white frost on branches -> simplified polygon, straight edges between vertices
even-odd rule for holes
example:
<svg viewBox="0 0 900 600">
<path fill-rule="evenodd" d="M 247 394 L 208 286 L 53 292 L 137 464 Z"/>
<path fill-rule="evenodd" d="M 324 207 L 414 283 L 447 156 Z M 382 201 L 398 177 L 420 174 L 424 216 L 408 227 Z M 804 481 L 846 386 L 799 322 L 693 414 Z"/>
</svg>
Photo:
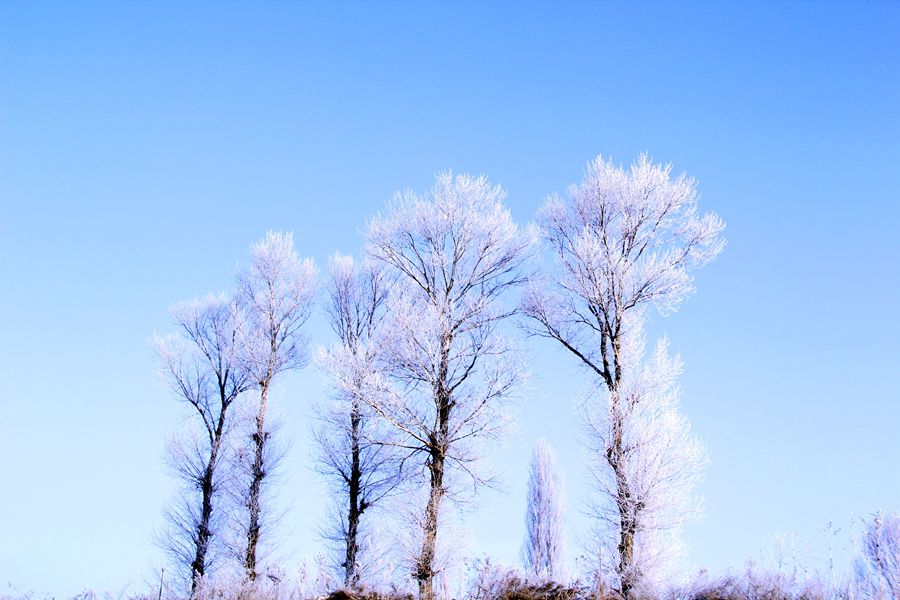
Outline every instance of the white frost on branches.
<svg viewBox="0 0 900 600">
<path fill-rule="evenodd" d="M 190 406 L 200 425 L 173 440 L 169 448 L 170 467 L 184 485 L 180 498 L 166 509 L 168 528 L 158 540 L 194 591 L 199 580 L 207 576 L 223 553 L 221 490 L 227 478 L 227 436 L 233 424 L 232 406 L 251 383 L 239 355 L 239 343 L 246 324 L 243 314 L 228 297 L 210 295 L 205 298 L 180 304 L 172 309 L 172 318 L 180 332 L 153 340 L 160 372 L 177 398 Z"/>
<path fill-rule="evenodd" d="M 406 470 L 404 460 L 408 452 L 399 447 L 397 432 L 386 424 L 372 408 L 377 402 L 375 396 L 385 393 L 377 360 L 377 347 L 373 339 L 384 318 L 387 298 L 387 283 L 383 272 L 371 263 L 358 264 L 351 257 L 338 254 L 329 260 L 326 313 L 329 322 L 340 342 L 321 352 L 320 362 L 335 390 L 332 403 L 318 414 L 321 425 L 316 434 L 319 450 L 319 469 L 328 479 L 334 492 L 329 522 L 324 531 L 325 537 L 335 545 L 335 563 L 346 586 L 354 588 L 363 583 L 370 585 L 377 579 L 384 580 L 388 570 L 382 532 L 376 528 L 377 522 L 367 518 L 404 479 Z"/>
<path fill-rule="evenodd" d="M 240 340 L 241 361 L 257 392 L 251 418 L 242 432 L 238 457 L 238 472 L 241 480 L 235 487 L 240 506 L 238 512 L 238 529 L 242 530 L 241 559 L 248 577 L 255 581 L 260 569 L 260 546 L 265 550 L 274 532 L 272 501 L 267 496 L 279 458 L 283 453 L 274 438 L 272 426 L 267 421 L 269 396 L 273 383 L 283 372 L 304 366 L 307 360 L 307 342 L 302 330 L 310 316 L 316 297 L 316 267 L 311 259 L 300 259 L 294 247 L 292 234 L 269 231 L 262 240 L 250 247 L 250 264 L 240 271 L 237 278 L 237 302 L 245 317 L 246 325 Z"/>
<path fill-rule="evenodd" d="M 864 523 L 864 529 L 860 542 L 860 551 L 854 566 L 854 583 L 858 596 L 866 599 L 891 600 L 900 600 L 900 514 L 885 514 L 879 511 L 868 521 Z"/>
<path fill-rule="evenodd" d="M 597 391 L 605 410 L 597 410 L 597 402 L 587 403 L 584 408 L 592 478 L 598 495 L 592 501 L 591 512 L 597 518 L 599 538 L 607 545 L 603 550 L 606 556 L 618 557 L 621 522 L 631 524 L 634 532 L 634 554 L 626 573 L 618 575 L 647 587 L 664 580 L 683 551 L 679 533 L 684 523 L 699 516 L 701 512 L 701 498 L 693 492 L 708 461 L 708 454 L 703 444 L 693 435 L 689 422 L 679 410 L 680 401 L 677 380 L 682 371 L 681 359 L 669 356 L 667 339 L 659 341 L 649 361 L 641 365 L 637 354 L 635 363 L 625 364 L 623 370 L 626 374 L 619 387 L 619 403 L 613 403 L 609 392 L 601 386 Z M 609 467 L 608 458 L 616 443 L 616 435 L 620 436 L 620 447 L 615 470 Z M 627 487 L 628 494 L 619 493 L 622 487 Z"/>
<path fill-rule="evenodd" d="M 637 473 L 634 457 L 644 446 L 631 447 L 628 437 L 645 428 L 675 427 L 677 420 L 659 415 L 652 419 L 630 408 L 639 378 L 643 317 L 648 307 L 654 307 L 664 315 L 675 310 L 693 290 L 692 272 L 715 258 L 724 247 L 723 222 L 715 214 L 698 215 L 696 181 L 683 175 L 671 178 L 669 166 L 655 165 L 644 155 L 627 170 L 599 157 L 589 164 L 583 184 L 569 188 L 570 202 L 550 197 L 539 214 L 544 238 L 554 252 L 556 267 L 533 281 L 523 298 L 522 311 L 529 319 L 525 326 L 531 333 L 557 341 L 591 371 L 603 393 L 605 403 L 588 409 L 596 433 L 607 435 L 592 444 L 598 452 L 595 469 L 609 474 L 610 485 L 602 488 L 619 512 L 614 520 L 613 571 L 619 581 L 619 591 L 628 598 L 641 580 L 640 558 L 648 523 L 639 520 L 646 502 L 635 494 L 650 489 Z M 655 485 L 666 486 L 672 478 L 662 477 Z M 650 386 L 664 389 L 664 379 Z M 657 401 L 645 396 L 645 404 Z"/>
<path fill-rule="evenodd" d="M 565 578 L 563 549 L 565 544 L 564 526 L 564 493 L 562 476 L 559 472 L 553 450 L 545 440 L 541 439 L 536 444 L 532 455 L 528 485 L 526 513 L 526 535 L 522 553 L 526 572 L 540 582 L 550 581 L 561 582 Z"/>
<path fill-rule="evenodd" d="M 315 304 L 317 268 L 311 258 L 301 259 L 295 250 L 292 233 L 270 232 L 262 239 L 250 247 L 250 264 L 240 271 L 237 278 L 237 301 L 246 314 L 249 329 L 242 343 L 242 358 L 255 383 L 262 386 L 284 371 L 303 367 L 307 361 L 307 342 L 302 330 Z"/>
<path fill-rule="evenodd" d="M 432 190 L 424 197 L 408 192 L 396 195 L 385 212 L 370 221 L 367 234 L 369 257 L 383 265 L 393 282 L 385 331 L 378 336 L 381 362 L 392 393 L 373 395 L 372 407 L 405 437 L 403 444 L 412 454 L 429 492 L 422 518 L 422 544 L 414 562 L 414 576 L 419 582 L 421 598 L 433 598 L 434 559 L 442 497 L 460 490 L 452 481 L 463 472 L 475 486 L 486 479 L 473 467 L 484 454 L 478 443 L 499 436 L 508 421 L 510 396 L 524 377 L 524 365 L 498 327 L 515 310 L 502 304 L 506 292 L 524 282 L 523 265 L 529 255 L 532 240 L 521 234 L 503 203 L 504 191 L 480 176 L 439 174 Z"/>
<path fill-rule="evenodd" d="M 554 251 L 558 268 L 549 282 L 537 280 L 529 289 L 522 308 L 541 325 L 535 331 L 564 343 L 601 376 L 612 366 L 604 362 L 601 351 L 611 345 L 627 312 L 653 305 L 664 314 L 674 311 L 694 289 L 691 272 L 714 259 L 724 247 L 722 219 L 713 214 L 698 215 L 696 181 L 683 174 L 672 180 L 669 166 L 654 165 L 647 156 L 643 156 L 627 171 L 599 157 L 589 164 L 584 183 L 569 188 L 571 201 L 567 203 L 554 196 L 545 201 L 540 216 L 544 237 Z"/>
</svg>

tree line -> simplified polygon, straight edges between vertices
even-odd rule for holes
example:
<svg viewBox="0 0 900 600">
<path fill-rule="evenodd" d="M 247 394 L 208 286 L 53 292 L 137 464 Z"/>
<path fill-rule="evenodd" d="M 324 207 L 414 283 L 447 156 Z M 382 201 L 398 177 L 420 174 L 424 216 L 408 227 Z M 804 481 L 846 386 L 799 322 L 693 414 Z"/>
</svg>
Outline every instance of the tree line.
<svg viewBox="0 0 900 600">
<path fill-rule="evenodd" d="M 383 566 L 377 521 L 392 519 L 400 567 L 415 583 L 421 600 L 433 600 L 451 525 L 447 505 L 460 503 L 492 480 L 487 452 L 508 430 L 511 406 L 520 399 L 527 366 L 520 338 L 545 337 L 583 368 L 586 397 L 580 411 L 592 493 L 588 506 L 594 527 L 589 538 L 592 577 L 626 600 L 646 596 L 664 580 L 679 549 L 679 527 L 701 509 L 694 489 L 707 460 L 706 452 L 679 408 L 678 378 L 683 366 L 663 338 L 646 351 L 645 323 L 650 311 L 670 315 L 694 292 L 693 274 L 724 250 L 723 221 L 713 213 L 699 213 L 696 180 L 642 156 L 627 168 L 599 157 L 587 164 L 584 181 L 570 187 L 566 198 L 551 196 L 541 206 L 534 224 L 518 227 L 504 203 L 505 192 L 486 178 L 442 173 L 427 194 L 399 193 L 367 223 L 362 257 L 332 255 L 324 275 L 296 252 L 291 233 L 270 233 L 251 247 L 249 263 L 238 271 L 232 295 L 209 296 L 177 305 L 171 310 L 176 332 L 154 340 L 160 368 L 174 395 L 189 406 L 194 418 L 169 444 L 169 464 L 184 486 L 166 510 L 168 526 L 159 538 L 192 593 L 223 561 L 238 565 L 249 582 L 263 575 L 264 552 L 274 540 L 277 509 L 271 502 L 272 482 L 285 446 L 268 414 L 272 387 L 284 373 L 308 365 L 311 352 L 304 325 L 320 303 L 335 337 L 318 354 L 315 361 L 328 376 L 333 394 L 317 415 L 315 464 L 330 484 L 331 513 L 323 535 L 331 543 L 345 587 L 358 590 Z M 539 441 L 532 456 L 522 557 L 525 569 L 535 581 L 563 581 L 563 486 L 550 446 Z"/>
</svg>

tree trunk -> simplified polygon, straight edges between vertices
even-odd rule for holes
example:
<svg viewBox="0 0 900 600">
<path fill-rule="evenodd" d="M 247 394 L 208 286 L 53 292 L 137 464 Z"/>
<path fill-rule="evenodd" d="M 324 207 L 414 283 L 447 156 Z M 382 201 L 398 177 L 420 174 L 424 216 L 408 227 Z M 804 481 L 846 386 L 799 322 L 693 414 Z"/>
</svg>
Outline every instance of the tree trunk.
<svg viewBox="0 0 900 600">
<path fill-rule="evenodd" d="M 213 478 L 213 458 L 211 457 L 200 483 L 202 495 L 201 514 L 196 528 L 197 532 L 195 550 L 195 557 L 191 565 L 192 576 L 191 587 L 192 595 L 196 590 L 199 578 L 203 577 L 205 570 L 206 557 L 211 536 L 210 524 L 212 512 Z"/>
<path fill-rule="evenodd" d="M 616 502 L 619 518 L 618 564 L 617 568 L 620 579 L 620 587 L 622 595 L 626 600 L 630 600 L 637 576 L 634 570 L 634 540 L 637 523 L 627 475 L 623 470 L 623 432 L 624 422 L 619 388 L 622 378 L 622 369 L 620 360 L 621 338 L 617 331 L 609 336 L 611 348 L 613 372 L 609 373 L 608 366 L 606 380 L 610 395 L 610 411 L 612 431 L 612 443 L 607 449 L 607 459 L 616 480 Z M 606 354 L 604 345 L 604 362 L 608 365 Z"/>
<path fill-rule="evenodd" d="M 621 591 L 624 598 L 630 600 L 636 578 L 636 574 L 632 572 L 633 568 L 634 536 L 633 524 L 622 523 L 621 527 L 619 547 L 620 557 L 620 563 Z"/>
<path fill-rule="evenodd" d="M 200 481 L 200 485 L 202 497 L 200 518 L 196 527 L 196 534 L 195 556 L 191 566 L 191 589 L 192 595 L 196 590 L 198 580 L 204 576 L 208 550 L 213 533 L 210 527 L 212 519 L 215 469 L 224 425 L 224 410 L 220 416 L 212 441 L 209 460 Z"/>
<path fill-rule="evenodd" d="M 357 561 L 358 551 L 358 529 L 361 516 L 366 507 L 365 501 L 361 496 L 361 488 L 362 478 L 360 458 L 360 433 L 361 417 L 358 407 L 354 406 L 351 416 L 351 471 L 348 485 L 349 499 L 348 518 L 347 523 L 346 552 L 344 565 L 345 571 L 345 587 L 354 588 L 358 585 L 359 577 Z"/>
<path fill-rule="evenodd" d="M 607 458 L 616 480 L 616 502 L 619 518 L 618 564 L 617 568 L 621 581 L 621 591 L 624 598 L 628 599 L 633 586 L 635 575 L 633 571 L 634 545 L 634 539 L 636 528 L 636 516 L 633 510 L 629 487 L 626 476 L 621 470 L 622 442 L 620 432 L 621 428 L 614 423 L 613 428 L 613 444 L 607 451 Z"/>
<path fill-rule="evenodd" d="M 443 496 L 444 453 L 440 445 L 432 448 L 428 466 L 430 474 L 430 490 L 423 528 L 423 540 L 415 574 L 419 584 L 419 600 L 434 600 L 433 582 L 434 574 L 433 570 L 438 529 L 438 520 L 441 500 Z"/>
<path fill-rule="evenodd" d="M 265 445 L 269 434 L 265 431 L 265 415 L 267 403 L 268 382 L 264 382 L 260 389 L 260 402 L 259 409 L 256 419 L 256 430 L 253 436 L 255 454 L 251 469 L 251 479 L 247 502 L 248 514 L 247 543 L 244 566 L 249 579 L 253 582 L 257 577 L 257 547 L 260 536 L 261 498 L 262 482 L 266 475 L 264 460 Z"/>
<path fill-rule="evenodd" d="M 614 390 L 611 394 L 612 434 L 612 443 L 607 452 L 607 458 L 614 475 L 616 483 L 616 504 L 619 515 L 618 568 L 621 584 L 621 593 L 628 600 L 632 587 L 632 571 L 634 540 L 634 525 L 628 481 L 622 465 L 623 453 L 622 431 L 623 425 L 620 411 L 618 390 Z"/>
<path fill-rule="evenodd" d="M 449 335 L 442 336 L 441 356 L 437 382 L 434 389 L 434 397 L 437 416 L 437 431 L 430 436 L 429 443 L 430 456 L 427 464 L 430 477 L 430 488 L 423 529 L 423 537 L 421 551 L 417 562 L 416 577 L 419 582 L 419 592 L 420 600 L 434 600 L 433 580 L 434 576 L 434 564 L 440 506 L 444 491 L 443 483 L 445 460 L 448 448 L 450 414 L 452 405 L 451 396 L 446 383 L 449 370 L 449 352 L 452 339 Z"/>
</svg>

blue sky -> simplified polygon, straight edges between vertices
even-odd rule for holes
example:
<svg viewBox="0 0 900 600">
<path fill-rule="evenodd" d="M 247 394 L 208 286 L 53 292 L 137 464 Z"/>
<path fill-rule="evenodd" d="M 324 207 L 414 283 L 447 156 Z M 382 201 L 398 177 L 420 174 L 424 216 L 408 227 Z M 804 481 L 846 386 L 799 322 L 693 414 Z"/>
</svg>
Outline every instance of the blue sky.
<svg viewBox="0 0 900 600">
<path fill-rule="evenodd" d="M 172 487 L 162 465 L 164 440 L 185 415 L 156 377 L 148 337 L 169 330 L 167 307 L 175 301 L 230 288 L 234 267 L 267 229 L 292 230 L 300 252 L 323 263 L 333 251 L 358 252 L 365 221 L 399 188 L 425 189 L 444 168 L 485 174 L 507 189 L 514 218 L 527 223 L 544 197 L 579 180 L 586 162 L 599 153 L 626 164 L 643 151 L 699 179 L 702 209 L 715 211 L 728 222 L 726 253 L 697 275 L 697 292 L 676 315 L 653 318 L 651 335 L 666 334 L 685 362 L 682 405 L 713 459 L 701 491 L 706 498 L 706 520 L 687 529 L 690 564 L 718 571 L 763 551 L 773 535 L 791 532 L 824 556 L 824 528 L 832 518 L 849 536 L 851 514 L 900 509 L 900 351 L 900 167 L 900 5 L 893 3 L 335 3 L 5 3 L 0 10 L 0 315 L 0 583 L 62 595 L 138 584 L 160 557 L 150 541 Z M 527 456 L 536 437 L 545 436 L 555 446 L 569 485 L 571 538 L 583 525 L 584 468 L 573 435 L 582 372 L 556 348 L 536 342 L 531 395 L 523 402 L 519 432 L 494 458 L 507 477 L 506 493 L 486 493 L 473 517 L 473 550 L 515 561 L 522 535 Z M 291 561 L 319 550 L 314 530 L 322 511 L 322 484 L 308 468 L 310 406 L 325 397 L 321 376 L 310 369 L 286 381 L 280 392 L 293 445 L 284 493 Z M 322 344 L 332 341 L 318 315 L 310 331 Z"/>
</svg>

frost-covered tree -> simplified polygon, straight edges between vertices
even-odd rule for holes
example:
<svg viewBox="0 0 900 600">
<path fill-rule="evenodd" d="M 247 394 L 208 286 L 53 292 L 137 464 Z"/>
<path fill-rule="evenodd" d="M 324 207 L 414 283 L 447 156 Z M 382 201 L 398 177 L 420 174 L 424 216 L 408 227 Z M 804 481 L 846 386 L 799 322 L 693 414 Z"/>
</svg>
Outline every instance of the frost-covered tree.
<svg viewBox="0 0 900 600">
<path fill-rule="evenodd" d="M 352 257 L 337 254 L 329 260 L 326 313 L 339 342 L 323 353 L 322 363 L 335 388 L 334 403 L 320 413 L 321 425 L 316 435 L 320 451 L 320 471 L 328 477 L 333 489 L 333 521 L 326 530 L 327 538 L 338 545 L 344 585 L 357 588 L 369 564 L 378 562 L 379 556 L 361 556 L 371 537 L 363 529 L 363 514 L 371 510 L 403 480 L 404 465 L 402 459 L 405 455 L 398 447 L 395 431 L 389 430 L 371 406 L 374 401 L 366 396 L 381 393 L 375 336 L 385 316 L 388 288 L 384 273 L 371 263 L 357 264 Z"/>
<path fill-rule="evenodd" d="M 603 386 L 598 386 L 597 401 L 587 404 L 584 411 L 590 460 L 590 471 L 595 488 L 600 494 L 591 504 L 591 512 L 596 518 L 599 537 L 608 545 L 606 554 L 619 559 L 615 573 L 629 590 L 640 584 L 646 591 L 665 577 L 682 550 L 679 535 L 681 524 L 700 514 L 700 499 L 693 491 L 708 461 L 705 448 L 693 434 L 689 423 L 679 410 L 679 390 L 676 382 L 683 368 L 678 357 L 669 357 L 667 340 L 658 342 L 649 360 L 642 361 L 642 342 L 629 340 L 622 344 L 635 346 L 623 353 L 623 376 L 619 386 L 617 404 L 612 403 L 612 394 Z M 621 565 L 622 523 L 628 524 L 633 551 L 627 564 Z M 609 465 L 612 456 L 615 461 L 615 470 Z"/>
<path fill-rule="evenodd" d="M 563 482 L 557 466 L 553 450 L 545 440 L 540 439 L 535 446 L 530 465 L 527 494 L 526 517 L 526 534 L 522 551 L 525 570 L 538 581 L 561 581 L 564 575 L 563 551 L 564 547 L 564 497 Z"/>
<path fill-rule="evenodd" d="M 257 551 L 267 511 L 263 503 L 266 479 L 273 466 L 272 432 L 266 421 L 270 390 L 273 383 L 280 374 L 303 366 L 307 360 L 307 344 L 302 332 L 314 305 L 316 290 L 316 268 L 311 260 L 298 257 L 291 233 L 268 232 L 262 240 L 250 247 L 250 264 L 239 273 L 237 280 L 237 301 L 246 318 L 246 326 L 241 339 L 241 358 L 250 381 L 256 389 L 252 431 L 249 435 L 249 445 L 240 455 L 244 480 L 238 493 L 242 506 L 240 522 L 243 529 L 243 565 L 250 580 L 256 579 L 258 567 Z"/>
<path fill-rule="evenodd" d="M 238 398 L 249 386 L 251 381 L 239 357 L 238 343 L 245 323 L 242 315 L 233 302 L 223 296 L 209 296 L 203 299 L 180 304 L 172 310 L 172 317 L 180 332 L 154 340 L 161 373 L 177 397 L 190 406 L 200 425 L 170 446 L 170 465 L 184 484 L 180 497 L 166 512 L 169 527 L 159 540 L 176 564 L 190 579 L 192 593 L 201 578 L 207 575 L 217 556 L 214 544 L 218 540 L 221 509 L 224 457 L 227 447 L 227 436 L 232 423 L 232 407 Z"/>
<path fill-rule="evenodd" d="M 628 446 L 626 431 L 632 414 L 624 385 L 640 362 L 626 359 L 627 338 L 640 339 L 643 313 L 652 306 L 664 314 L 674 311 L 693 290 L 692 272 L 715 258 L 723 248 L 723 222 L 715 214 L 698 215 L 696 181 L 683 175 L 671 178 L 669 166 L 655 165 L 644 155 L 627 170 L 599 157 L 588 165 L 583 184 L 570 187 L 568 203 L 551 196 L 539 212 L 543 236 L 555 254 L 555 265 L 529 287 L 522 304 L 530 332 L 557 341 L 594 375 L 605 392 L 604 405 L 592 408 L 593 413 L 603 412 L 609 437 L 603 438 L 602 466 L 610 475 L 609 501 L 616 507 L 614 560 L 622 594 L 630 596 L 640 570 L 635 564 L 636 536 L 643 526 L 640 517 L 645 508 L 634 494 L 629 454 L 641 451 Z"/>
<path fill-rule="evenodd" d="M 521 234 L 503 203 L 504 192 L 485 178 L 445 173 L 438 176 L 431 192 L 423 198 L 411 192 L 395 195 L 386 212 L 369 222 L 367 236 L 369 257 L 384 266 L 387 275 L 395 280 L 389 300 L 389 318 L 378 338 L 381 349 L 378 357 L 394 392 L 365 397 L 379 415 L 405 436 L 404 444 L 417 462 L 427 490 L 419 526 L 421 543 L 412 564 L 421 599 L 430 600 L 434 597 L 435 555 L 443 499 L 454 491 L 453 480 L 460 472 L 469 475 L 474 486 L 483 480 L 473 466 L 482 455 L 476 443 L 496 437 L 505 428 L 507 402 L 523 375 L 523 365 L 498 327 L 514 310 L 503 305 L 504 293 L 523 282 L 522 266 L 529 256 L 530 240 Z"/>
<path fill-rule="evenodd" d="M 859 553 L 854 565 L 854 579 L 855 589 L 857 597 L 883 600 L 900 600 L 900 514 L 886 514 L 879 512 L 864 524 Z"/>
</svg>

